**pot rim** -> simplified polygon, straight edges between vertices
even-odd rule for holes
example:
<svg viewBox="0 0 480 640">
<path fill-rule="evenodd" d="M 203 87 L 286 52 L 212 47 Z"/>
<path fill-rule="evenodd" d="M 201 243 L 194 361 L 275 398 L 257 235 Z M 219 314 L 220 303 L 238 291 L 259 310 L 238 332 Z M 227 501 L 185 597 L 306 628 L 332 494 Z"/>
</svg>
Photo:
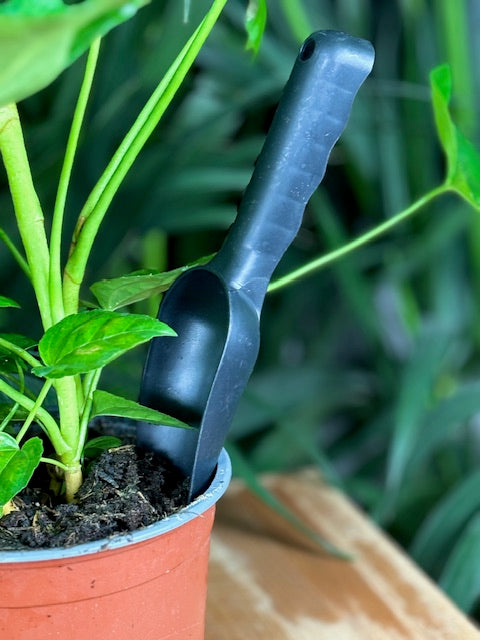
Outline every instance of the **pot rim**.
<svg viewBox="0 0 480 640">
<path fill-rule="evenodd" d="M 200 516 L 216 503 L 225 492 L 230 482 L 232 471 L 230 459 L 224 448 L 220 455 L 215 473 L 211 483 L 207 490 L 188 505 L 153 524 L 131 532 L 127 532 L 69 547 L 60 547 L 43 549 L 0 551 L 0 564 L 11 563 L 21 563 L 57 560 L 76 557 L 114 550 L 130 545 L 143 542 L 173 530 Z"/>
</svg>

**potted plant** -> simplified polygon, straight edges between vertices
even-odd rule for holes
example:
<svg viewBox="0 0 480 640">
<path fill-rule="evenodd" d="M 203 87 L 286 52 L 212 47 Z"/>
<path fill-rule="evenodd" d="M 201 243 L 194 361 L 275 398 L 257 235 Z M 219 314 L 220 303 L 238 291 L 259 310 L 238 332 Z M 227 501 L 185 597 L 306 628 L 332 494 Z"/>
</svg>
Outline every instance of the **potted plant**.
<svg viewBox="0 0 480 640">
<path fill-rule="evenodd" d="M 118 290 L 118 281 L 91 286 L 101 306 L 82 310 L 80 292 L 88 258 L 101 223 L 122 180 L 166 108 L 226 1 L 216 0 L 143 109 L 87 199 L 77 219 L 63 268 L 62 247 L 67 188 L 99 50 L 99 34 L 122 20 L 145 1 L 104 0 L 67 7 L 59 0 L 49 0 L 32 8 L 20 0 L 10 0 L 2 6 L 10 76 L 0 96 L 0 144 L 24 255 L 3 230 L 2 238 L 33 286 L 44 332 L 38 343 L 20 334 L 0 335 L 4 369 L 0 381 L 0 391 L 10 402 L 0 429 L 0 503 L 7 550 L 2 553 L 0 576 L 7 592 L 1 630 L 14 638 L 52 638 L 65 633 L 77 638 L 99 634 L 120 637 L 202 638 L 208 542 L 215 502 L 225 489 L 230 473 L 227 454 L 221 453 L 212 483 L 194 503 L 145 528 L 128 527 L 126 535 L 110 537 L 117 530 L 107 527 L 106 536 L 99 537 L 97 501 L 120 496 L 121 509 L 134 496 L 139 503 L 149 502 L 150 518 L 142 510 L 136 521 L 142 527 L 159 515 L 156 498 L 165 480 L 143 489 L 138 477 L 152 473 L 161 464 L 154 453 L 137 453 L 134 448 L 107 437 L 88 439 L 90 421 L 99 416 L 120 417 L 189 430 L 188 423 L 97 388 L 104 367 L 127 351 L 154 338 L 174 339 L 176 333 L 163 322 L 144 315 L 119 313 L 117 309 L 169 287 L 183 269 L 168 273 L 136 273 L 122 278 L 123 289 Z M 371 45 L 337 32 L 334 37 L 321 31 L 307 40 L 299 53 L 289 93 L 266 152 L 257 159 L 261 177 L 248 192 L 246 214 L 230 236 L 230 254 L 238 256 L 242 246 L 263 258 L 265 275 L 242 268 L 253 260 L 240 260 L 241 276 L 228 281 L 228 296 L 244 287 L 242 329 L 248 326 L 248 335 L 238 341 L 240 358 L 245 362 L 245 344 L 251 340 L 253 364 L 256 353 L 251 337 L 273 268 L 296 233 L 307 200 L 323 176 L 328 154 L 345 125 L 354 96 L 374 63 Z M 15 101 L 38 89 L 93 40 L 73 120 L 48 236 L 40 203 L 33 183 Z M 28 528 L 33 538 L 56 532 L 65 516 L 75 526 L 62 534 L 60 549 L 29 551 L 9 544 L 8 531 L 24 530 L 25 512 L 31 510 Z M 50 467 L 46 480 L 54 493 L 65 495 L 65 510 L 37 493 L 28 493 L 19 510 L 19 495 L 42 464 Z M 77 505 L 88 501 L 88 510 L 81 517 L 95 532 L 76 545 Z M 109 462 L 92 467 L 84 483 L 84 464 L 105 448 Z M 258 41 L 262 2 L 249 20 L 251 32 Z M 264 218 L 261 235 L 253 212 L 257 201 L 268 204 L 273 198 L 275 206 L 257 207 Z M 100 520 L 125 520 L 115 505 L 108 517 L 100 510 Z M 32 393 L 25 371 L 41 381 L 37 393 Z M 150 601 L 156 613 L 138 617 L 138 610 Z M 181 485 L 170 505 L 175 509 L 181 505 Z M 0 298 L 2 307 L 18 307 L 15 299 Z M 325 46 L 335 53 L 326 63 L 320 52 Z M 45 408 L 53 395 L 58 412 Z M 51 65 L 45 66 L 44 51 L 52 55 Z M 310 110 L 312 95 L 319 96 L 318 104 Z M 271 158 L 277 172 L 272 181 Z M 165 474 L 175 473 L 165 462 Z M 291 104 L 299 106 L 292 119 Z M 323 79 L 331 89 L 323 93 Z M 20 427 L 10 426 L 20 416 Z M 188 331 L 178 340 L 188 341 Z"/>
<path fill-rule="evenodd" d="M 2 72 L 0 86 L 0 151 L 8 180 L 23 252 L 2 229 L 2 238 L 33 287 L 44 332 L 39 341 L 17 334 L 0 335 L 1 365 L 0 390 L 7 404 L 0 426 L 0 505 L 4 522 L 21 518 L 18 495 L 42 468 L 54 494 L 64 495 L 67 516 L 82 485 L 85 494 L 85 466 L 102 451 L 138 459 L 132 445 L 124 445 L 114 436 L 101 435 L 89 440 L 89 425 L 94 416 L 112 416 L 189 428 L 184 422 L 136 403 L 102 391 L 98 387 L 103 368 L 128 350 L 155 337 L 173 339 L 175 332 L 158 320 L 142 314 L 126 314 L 106 308 L 82 309 L 80 291 L 90 250 L 109 205 L 125 175 L 171 101 L 227 0 L 214 0 L 206 16 L 183 48 L 132 126 L 85 203 L 74 229 L 66 262 L 62 268 L 65 205 L 70 176 L 98 55 L 101 36 L 141 8 L 148 0 L 89 0 L 71 7 L 58 0 L 37 3 L 9 0 L 0 6 L 0 32 L 2 59 L 9 61 Z M 10 538 L 5 525 L 0 560 L 0 584 L 5 597 L 1 606 L 0 629 L 3 638 L 52 638 L 67 633 L 71 638 L 98 637 L 108 637 L 203 638 L 208 543 L 216 502 L 227 487 L 231 471 L 228 458 L 223 452 L 210 488 L 196 502 L 153 524 L 114 538 L 93 536 L 81 544 L 31 550 Z M 16 103 L 45 86 L 86 49 L 90 48 L 83 82 L 74 113 L 49 232 L 32 178 Z M 163 291 L 181 271 L 149 275 L 150 291 Z M 132 486 L 139 501 L 147 501 L 127 461 L 125 502 L 130 502 Z M 45 510 L 55 511 L 52 501 L 42 505 L 32 497 L 35 514 L 29 526 L 35 530 Z M 103 476 L 112 495 L 123 491 L 114 472 L 110 474 L 103 470 L 97 477 Z M 144 283 L 141 278 L 118 307 L 145 295 Z M 46 525 L 47 533 L 58 529 L 58 512 Z M 1 296 L 0 307 L 19 307 L 12 298 Z M 181 502 L 181 486 L 171 507 L 176 510 Z M 146 453 L 143 462 L 152 468 L 157 464 Z M 100 283 L 96 296 L 108 295 Z M 150 506 L 154 519 L 158 520 L 159 510 Z M 139 517 L 140 526 L 152 522 Z"/>
</svg>

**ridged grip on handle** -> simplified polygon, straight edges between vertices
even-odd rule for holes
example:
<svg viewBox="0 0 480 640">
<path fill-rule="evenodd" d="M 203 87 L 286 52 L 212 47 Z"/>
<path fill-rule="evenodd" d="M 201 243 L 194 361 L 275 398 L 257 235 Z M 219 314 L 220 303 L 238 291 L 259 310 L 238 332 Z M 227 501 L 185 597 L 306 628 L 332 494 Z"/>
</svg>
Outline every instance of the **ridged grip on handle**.
<svg viewBox="0 0 480 640">
<path fill-rule="evenodd" d="M 374 50 L 369 42 L 336 31 L 320 31 L 311 35 L 303 44 L 284 91 L 251 180 L 246 189 L 235 220 L 220 251 L 211 263 L 212 268 L 220 274 L 232 289 L 242 289 L 260 311 L 270 278 L 282 256 L 297 234 L 307 202 L 322 180 L 330 152 L 347 124 L 355 95 L 370 72 L 374 62 Z"/>
</svg>

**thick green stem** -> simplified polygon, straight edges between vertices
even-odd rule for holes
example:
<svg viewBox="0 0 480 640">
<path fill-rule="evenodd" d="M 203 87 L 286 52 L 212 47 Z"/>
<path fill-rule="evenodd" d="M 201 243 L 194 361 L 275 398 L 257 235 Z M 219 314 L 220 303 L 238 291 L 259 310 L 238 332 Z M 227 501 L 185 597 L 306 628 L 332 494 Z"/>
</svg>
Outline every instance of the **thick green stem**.
<svg viewBox="0 0 480 640">
<path fill-rule="evenodd" d="M 0 108 L 0 152 L 3 158 L 13 202 L 18 226 L 27 258 L 33 285 L 43 324 L 46 330 L 52 323 L 49 302 L 48 286 L 49 278 L 49 254 L 42 209 L 34 187 L 17 109 L 15 104 L 10 104 Z"/>
<path fill-rule="evenodd" d="M 66 497 L 67 502 L 73 502 L 75 495 L 80 488 L 83 482 L 83 475 L 82 470 L 80 465 L 73 468 L 69 468 L 65 473 Z"/>
<path fill-rule="evenodd" d="M 67 469 L 65 473 L 66 497 L 67 501 L 71 502 L 83 482 L 83 477 L 82 470 L 78 453 L 80 433 L 79 404 L 79 399 L 77 393 L 77 382 L 76 377 L 70 376 L 56 380 L 54 384 L 57 394 L 58 405 L 60 414 L 60 428 L 62 436 L 69 446 L 69 450 L 60 456 L 60 461 Z"/>
<path fill-rule="evenodd" d="M 69 135 L 56 198 L 52 222 L 52 227 L 50 241 L 50 273 L 49 290 L 53 321 L 58 323 L 64 316 L 61 264 L 61 252 L 63 221 L 67 194 L 80 133 L 93 81 L 100 45 L 100 38 L 92 44 L 87 60 L 84 77 L 75 110 Z"/>
<path fill-rule="evenodd" d="M 280 278 L 271 284 L 268 288 L 268 292 L 276 291 L 297 281 L 301 278 L 311 274 L 365 245 L 385 233 L 417 212 L 434 199 L 450 190 L 449 185 L 444 184 L 432 190 L 401 212 L 385 221 L 385 222 L 348 243 L 318 258 Z"/>
<path fill-rule="evenodd" d="M 61 458 L 62 462 L 68 466 L 77 464 L 78 460 L 76 453 L 79 435 L 79 408 L 76 382 L 75 377 L 71 376 L 54 380 L 54 387 L 56 391 L 60 418 L 60 429 L 63 438 L 70 448 Z"/>
</svg>

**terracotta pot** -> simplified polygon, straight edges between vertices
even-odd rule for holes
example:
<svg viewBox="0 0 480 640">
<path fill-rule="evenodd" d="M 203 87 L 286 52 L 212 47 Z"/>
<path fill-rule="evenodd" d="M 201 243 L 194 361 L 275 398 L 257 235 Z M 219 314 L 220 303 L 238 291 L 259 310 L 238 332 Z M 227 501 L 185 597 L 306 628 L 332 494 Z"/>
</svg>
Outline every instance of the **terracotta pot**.
<svg viewBox="0 0 480 640">
<path fill-rule="evenodd" d="M 229 456 L 223 450 L 212 484 L 204 494 L 187 507 L 157 523 L 138 531 L 68 548 L 0 552 L 0 639 L 5 640 L 47 640 L 63 638 L 73 640 L 203 640 L 209 544 L 216 502 L 226 490 L 231 476 Z"/>
</svg>

